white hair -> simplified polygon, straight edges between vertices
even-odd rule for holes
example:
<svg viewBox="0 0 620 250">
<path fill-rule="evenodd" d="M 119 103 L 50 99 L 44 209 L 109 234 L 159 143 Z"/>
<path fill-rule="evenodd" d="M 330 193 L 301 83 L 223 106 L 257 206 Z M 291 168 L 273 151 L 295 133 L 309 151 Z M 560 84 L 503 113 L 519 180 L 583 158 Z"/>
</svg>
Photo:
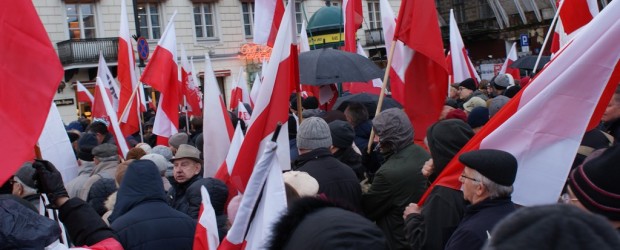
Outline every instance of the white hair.
<svg viewBox="0 0 620 250">
<path fill-rule="evenodd" d="M 513 186 L 505 186 L 498 184 L 494 182 L 477 171 L 473 169 L 472 174 L 472 175 L 474 179 L 479 180 L 479 184 L 480 183 L 485 186 L 490 198 L 493 199 L 498 198 L 509 197 L 513 191 Z"/>
<path fill-rule="evenodd" d="M 15 181 L 19 183 L 22 187 L 24 191 L 24 196 L 29 195 L 35 194 L 37 193 L 37 189 L 35 188 L 33 188 L 25 184 L 24 183 L 19 177 L 15 176 Z"/>
</svg>

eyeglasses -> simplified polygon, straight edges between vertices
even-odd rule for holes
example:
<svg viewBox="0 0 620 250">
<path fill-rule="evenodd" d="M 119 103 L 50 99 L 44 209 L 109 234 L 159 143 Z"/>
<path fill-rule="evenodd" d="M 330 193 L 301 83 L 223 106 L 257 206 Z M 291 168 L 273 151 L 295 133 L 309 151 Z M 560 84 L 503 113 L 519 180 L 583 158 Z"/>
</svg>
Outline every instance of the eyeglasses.
<svg viewBox="0 0 620 250">
<path fill-rule="evenodd" d="M 467 179 L 475 182 L 479 182 L 480 180 L 466 176 L 465 176 L 463 173 L 460 177 L 464 179 Z"/>
</svg>

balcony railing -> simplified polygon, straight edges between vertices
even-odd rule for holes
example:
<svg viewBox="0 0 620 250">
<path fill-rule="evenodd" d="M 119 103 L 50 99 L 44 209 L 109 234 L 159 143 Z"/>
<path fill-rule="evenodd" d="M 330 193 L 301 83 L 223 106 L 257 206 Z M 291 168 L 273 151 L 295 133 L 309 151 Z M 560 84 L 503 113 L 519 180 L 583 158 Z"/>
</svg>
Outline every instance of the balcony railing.
<svg viewBox="0 0 620 250">
<path fill-rule="evenodd" d="M 365 30 L 366 46 L 370 46 L 381 45 L 385 44 L 382 28 L 377 28 L 379 29 L 371 29 Z"/>
<path fill-rule="evenodd" d="M 63 66 L 74 64 L 84 64 L 97 63 L 99 59 L 99 52 L 101 51 L 104 57 L 107 62 L 117 61 L 118 53 L 118 37 L 112 38 L 102 38 L 80 39 L 75 39 L 59 42 L 57 44 L 59 56 L 61 62 Z"/>
</svg>

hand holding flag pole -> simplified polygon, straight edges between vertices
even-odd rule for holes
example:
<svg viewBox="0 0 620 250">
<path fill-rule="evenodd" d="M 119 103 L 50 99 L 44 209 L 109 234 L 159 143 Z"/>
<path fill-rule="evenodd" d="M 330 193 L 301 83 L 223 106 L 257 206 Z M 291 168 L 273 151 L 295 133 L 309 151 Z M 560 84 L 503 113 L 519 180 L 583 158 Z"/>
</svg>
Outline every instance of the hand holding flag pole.
<svg viewBox="0 0 620 250">
<path fill-rule="evenodd" d="M 377 109 L 375 111 L 375 118 L 381 111 L 383 102 L 385 94 L 385 90 L 387 86 L 387 81 L 388 83 L 390 69 L 395 49 L 396 45 L 396 39 L 392 39 L 392 45 L 388 56 L 387 67 L 385 71 L 380 93 L 379 98 L 377 105 Z M 372 144 L 374 140 L 375 135 L 374 126 L 371 130 L 371 132 L 368 143 L 367 149 L 367 153 L 370 154 L 372 150 Z"/>
</svg>

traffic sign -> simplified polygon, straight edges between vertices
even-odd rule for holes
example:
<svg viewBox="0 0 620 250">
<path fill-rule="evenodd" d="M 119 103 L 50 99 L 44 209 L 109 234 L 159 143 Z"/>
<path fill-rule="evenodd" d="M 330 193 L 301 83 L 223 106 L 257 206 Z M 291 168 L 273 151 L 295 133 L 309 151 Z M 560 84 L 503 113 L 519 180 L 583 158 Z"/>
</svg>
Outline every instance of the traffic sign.
<svg viewBox="0 0 620 250">
<path fill-rule="evenodd" d="M 520 37 L 520 45 L 523 46 L 529 46 L 529 37 L 525 34 L 521 34 Z"/>
<path fill-rule="evenodd" d="M 143 60 L 147 60 L 149 55 L 149 50 L 148 43 L 144 37 L 140 37 L 137 41 L 137 48 L 139 55 L 139 57 Z"/>
</svg>

